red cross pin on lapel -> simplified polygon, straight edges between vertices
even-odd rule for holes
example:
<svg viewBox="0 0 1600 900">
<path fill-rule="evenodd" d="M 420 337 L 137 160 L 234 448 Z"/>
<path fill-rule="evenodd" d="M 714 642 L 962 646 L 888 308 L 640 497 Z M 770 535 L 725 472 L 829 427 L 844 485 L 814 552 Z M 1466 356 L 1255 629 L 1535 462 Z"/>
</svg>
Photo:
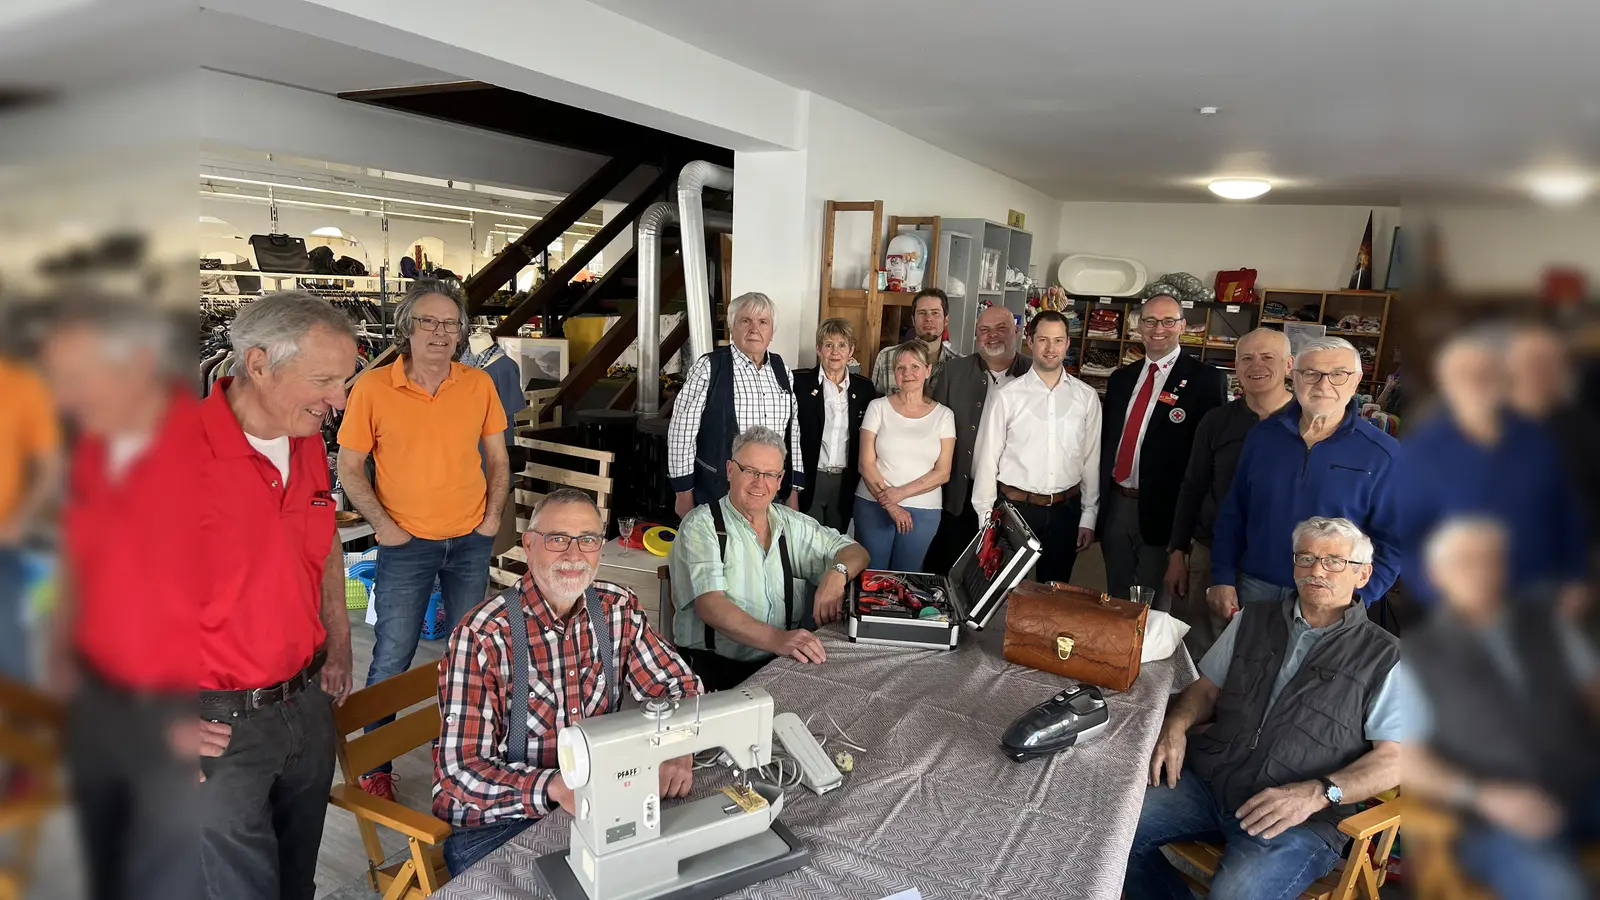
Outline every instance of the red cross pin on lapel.
<svg viewBox="0 0 1600 900">
<path fill-rule="evenodd" d="M 1175 406 L 1169 413 L 1169 420 L 1175 424 L 1180 424 L 1186 419 L 1186 413 L 1184 409 Z"/>
</svg>

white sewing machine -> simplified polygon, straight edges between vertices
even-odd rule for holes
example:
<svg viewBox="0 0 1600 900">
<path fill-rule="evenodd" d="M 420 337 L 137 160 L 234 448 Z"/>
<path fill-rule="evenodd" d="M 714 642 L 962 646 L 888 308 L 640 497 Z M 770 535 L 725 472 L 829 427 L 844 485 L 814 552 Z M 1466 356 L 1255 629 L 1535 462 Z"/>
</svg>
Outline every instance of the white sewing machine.
<svg viewBox="0 0 1600 900">
<path fill-rule="evenodd" d="M 647 701 L 641 709 L 624 710 L 585 720 L 560 731 L 557 742 L 561 775 L 575 794 L 569 850 L 540 857 L 537 868 L 556 900 L 684 900 L 716 897 L 797 868 L 809 861 L 809 853 L 777 819 L 784 802 L 781 788 L 750 779 L 751 772 L 771 762 L 773 699 L 761 688 L 745 687 L 683 701 Z M 665 761 L 707 749 L 720 749 L 735 772 L 735 785 L 711 796 L 662 809 L 658 767 Z"/>
</svg>

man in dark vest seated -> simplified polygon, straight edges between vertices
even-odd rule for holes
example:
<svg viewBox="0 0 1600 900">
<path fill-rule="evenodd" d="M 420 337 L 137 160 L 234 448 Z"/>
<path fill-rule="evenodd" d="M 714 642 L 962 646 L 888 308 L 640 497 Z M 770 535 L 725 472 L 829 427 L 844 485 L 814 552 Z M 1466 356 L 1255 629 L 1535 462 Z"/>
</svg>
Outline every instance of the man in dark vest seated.
<svg viewBox="0 0 1600 900">
<path fill-rule="evenodd" d="M 1400 682 L 1405 720 L 1405 789 L 1408 796 L 1457 811 L 1464 822 L 1455 853 L 1463 871 L 1501 897 L 1579 900 L 1589 895 L 1574 848 L 1600 838 L 1600 771 L 1595 758 L 1600 739 L 1595 702 L 1600 693 L 1595 652 L 1579 629 L 1556 611 L 1552 599 L 1560 586 L 1514 586 L 1548 593 L 1544 603 L 1506 603 L 1508 538 L 1502 523 L 1486 517 L 1457 517 L 1436 528 L 1427 542 L 1425 561 L 1440 603 L 1426 624 L 1406 638 L 1407 667 Z"/>
<path fill-rule="evenodd" d="M 740 295 L 728 306 L 727 325 L 731 346 L 719 347 L 697 360 L 690 368 L 674 404 L 668 430 L 668 478 L 676 497 L 676 514 L 684 516 L 695 506 L 713 502 L 728 493 L 729 483 L 725 471 L 735 436 L 752 426 L 764 426 L 785 437 L 789 461 L 787 478 L 777 494 L 792 509 L 799 509 L 798 491 L 805 488 L 797 407 L 789 371 L 779 355 L 767 352 L 774 335 L 775 308 L 767 295 L 752 292 Z"/>
<path fill-rule="evenodd" d="M 1346 843 L 1337 822 L 1354 812 L 1356 803 L 1398 786 L 1400 778 L 1399 640 L 1369 620 L 1354 593 L 1371 578 L 1373 543 L 1348 519 L 1312 517 L 1292 531 L 1295 595 L 1284 601 L 1243 605 L 1199 665 L 1201 677 L 1181 694 L 1167 714 L 1150 763 L 1150 780 L 1133 843 L 1124 884 L 1127 900 L 1191 900 L 1191 892 L 1160 851 L 1164 844 L 1181 841 L 1219 842 L 1225 847 L 1210 896 L 1235 900 L 1295 897 L 1334 867 Z"/>
<path fill-rule="evenodd" d="M 824 663 L 827 653 L 811 628 L 841 619 L 845 585 L 869 565 L 866 548 L 808 516 L 772 502 L 784 472 L 785 442 L 778 432 L 756 425 L 734 439 L 732 457 L 726 464 L 727 495 L 690 511 L 683 519 L 669 559 L 675 616 L 672 633 L 680 652 L 710 691 L 733 688 L 774 658 L 784 656 L 808 663 Z"/>
</svg>

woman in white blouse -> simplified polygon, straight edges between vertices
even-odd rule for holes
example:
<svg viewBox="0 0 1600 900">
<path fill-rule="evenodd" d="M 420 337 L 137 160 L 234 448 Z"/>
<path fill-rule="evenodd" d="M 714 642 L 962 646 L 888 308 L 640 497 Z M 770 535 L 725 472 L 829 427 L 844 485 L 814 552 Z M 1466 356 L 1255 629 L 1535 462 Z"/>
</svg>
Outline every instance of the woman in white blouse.
<svg viewBox="0 0 1600 900">
<path fill-rule="evenodd" d="M 940 525 L 943 483 L 948 482 L 955 445 L 955 425 L 952 410 L 931 400 L 923 391 L 931 368 L 925 344 L 914 340 L 894 348 L 894 377 L 899 392 L 873 401 L 868 406 L 860 432 L 860 482 L 855 495 L 856 538 L 869 551 L 871 568 L 904 571 L 922 571 L 925 553 Z"/>
</svg>

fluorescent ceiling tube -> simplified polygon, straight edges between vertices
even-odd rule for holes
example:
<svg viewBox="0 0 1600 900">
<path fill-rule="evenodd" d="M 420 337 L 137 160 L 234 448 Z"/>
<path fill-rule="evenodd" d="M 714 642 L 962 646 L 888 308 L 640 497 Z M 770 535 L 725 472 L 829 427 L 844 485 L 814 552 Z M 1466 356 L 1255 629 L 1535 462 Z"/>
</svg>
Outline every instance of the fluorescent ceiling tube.
<svg viewBox="0 0 1600 900">
<path fill-rule="evenodd" d="M 1207 187 L 1214 194 L 1225 199 L 1236 200 L 1252 199 L 1263 195 L 1271 189 L 1271 183 L 1263 179 L 1241 178 L 1227 178 L 1212 180 Z"/>
</svg>

